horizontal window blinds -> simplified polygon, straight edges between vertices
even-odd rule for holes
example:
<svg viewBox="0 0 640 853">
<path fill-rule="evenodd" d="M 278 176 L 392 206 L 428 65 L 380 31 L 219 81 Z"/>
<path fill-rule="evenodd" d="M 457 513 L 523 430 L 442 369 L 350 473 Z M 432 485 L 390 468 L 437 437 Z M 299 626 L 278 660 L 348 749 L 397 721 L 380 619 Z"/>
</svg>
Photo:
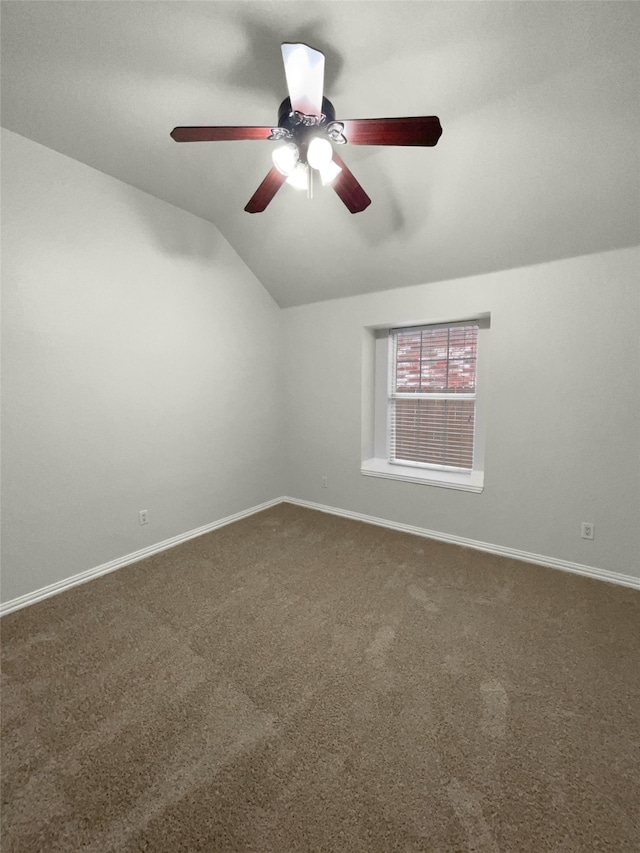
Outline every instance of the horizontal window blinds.
<svg viewBox="0 0 640 853">
<path fill-rule="evenodd" d="M 392 358 L 389 403 L 389 459 L 393 462 L 471 470 L 473 463 L 478 326 L 469 323 L 391 330 Z"/>
</svg>

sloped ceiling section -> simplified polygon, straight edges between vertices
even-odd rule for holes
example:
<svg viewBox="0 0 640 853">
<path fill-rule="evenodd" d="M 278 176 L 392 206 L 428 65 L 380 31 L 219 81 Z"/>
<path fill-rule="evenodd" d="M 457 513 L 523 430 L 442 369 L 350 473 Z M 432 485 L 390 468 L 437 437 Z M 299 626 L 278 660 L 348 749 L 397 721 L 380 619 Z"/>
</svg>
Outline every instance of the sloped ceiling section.
<svg viewBox="0 0 640 853">
<path fill-rule="evenodd" d="M 640 29 L 640 4 L 631 2 L 147 2 L 2 2 L 2 125 L 214 223 L 281 306 L 477 274 L 637 244 L 640 231 L 640 69 L 637 46 Z M 326 53 L 326 92 L 340 118 L 439 115 L 445 132 L 435 149 L 347 146 L 339 151 L 374 202 L 363 214 L 351 215 L 330 188 L 320 188 L 312 199 L 285 185 L 264 214 L 248 215 L 242 209 L 270 167 L 271 142 L 174 143 L 168 134 L 175 125 L 222 124 L 277 124 L 277 106 L 287 94 L 279 43 L 300 40 Z"/>
</svg>

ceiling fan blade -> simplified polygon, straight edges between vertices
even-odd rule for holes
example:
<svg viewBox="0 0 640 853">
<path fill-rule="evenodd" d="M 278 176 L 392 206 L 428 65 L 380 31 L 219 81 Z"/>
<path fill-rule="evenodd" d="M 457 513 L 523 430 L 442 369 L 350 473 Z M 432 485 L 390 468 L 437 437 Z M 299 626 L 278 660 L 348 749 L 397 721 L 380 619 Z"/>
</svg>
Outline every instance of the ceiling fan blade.
<svg viewBox="0 0 640 853">
<path fill-rule="evenodd" d="M 439 118 L 435 116 L 424 117 L 380 118 L 349 120 L 344 121 L 344 135 L 349 143 L 363 145 L 432 146 L 436 145 L 442 133 L 442 129 Z"/>
<path fill-rule="evenodd" d="M 280 188 L 286 180 L 286 176 L 273 166 L 260 185 L 243 210 L 250 213 L 256 213 L 264 211 Z"/>
<path fill-rule="evenodd" d="M 283 58 L 288 91 L 291 103 L 291 109 L 307 115 L 322 115 L 322 109 L 325 58 L 324 54 L 302 43 L 283 43 L 281 47 Z"/>
<path fill-rule="evenodd" d="M 332 186 L 343 202 L 352 214 L 360 212 L 367 208 L 371 204 L 371 200 L 357 180 L 340 157 L 334 153 L 333 160 L 342 170 L 333 181 Z"/>
<path fill-rule="evenodd" d="M 214 141 L 257 140 L 269 139 L 272 127 L 260 126 L 201 126 L 199 127 L 177 127 L 173 129 L 170 135 L 177 142 Z"/>
</svg>

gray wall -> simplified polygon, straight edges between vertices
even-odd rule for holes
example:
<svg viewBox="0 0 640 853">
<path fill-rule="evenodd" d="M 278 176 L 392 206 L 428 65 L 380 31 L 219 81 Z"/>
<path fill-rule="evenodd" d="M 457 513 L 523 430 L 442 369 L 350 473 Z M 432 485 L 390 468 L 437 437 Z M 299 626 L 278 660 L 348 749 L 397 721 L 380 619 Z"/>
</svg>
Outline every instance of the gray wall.
<svg viewBox="0 0 640 853">
<path fill-rule="evenodd" d="M 285 309 L 285 401 L 289 496 L 485 543 L 640 577 L 640 376 L 638 271 L 640 267 L 640 251 L 637 247 L 492 274 Z M 361 476 L 362 411 L 371 405 L 361 389 L 369 383 L 371 348 L 364 327 L 467 317 L 483 312 L 492 313 L 486 366 L 487 420 L 484 493 L 475 494 Z M 595 541 L 580 539 L 580 522 L 595 523 Z M 328 475 L 328 488 L 321 488 L 321 475 Z"/>
<path fill-rule="evenodd" d="M 279 360 L 281 312 L 271 297 L 212 225 L 77 162 L 5 130 L 2 134 L 3 419 L 2 598 L 4 602 L 281 495 L 284 490 L 280 452 Z M 139 527 L 138 510 L 149 509 L 149 525 Z"/>
</svg>

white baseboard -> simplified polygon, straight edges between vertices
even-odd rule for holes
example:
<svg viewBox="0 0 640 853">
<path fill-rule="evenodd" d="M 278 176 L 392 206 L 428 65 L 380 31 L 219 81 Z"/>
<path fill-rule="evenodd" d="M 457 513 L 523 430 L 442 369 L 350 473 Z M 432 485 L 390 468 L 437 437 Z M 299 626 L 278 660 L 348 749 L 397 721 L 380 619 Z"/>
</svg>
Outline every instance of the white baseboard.
<svg viewBox="0 0 640 853">
<path fill-rule="evenodd" d="M 640 589 L 640 578 L 559 559 L 522 551 L 515 549 L 430 530 L 333 507 L 285 496 L 282 501 L 296 505 L 347 518 L 362 521 L 367 523 L 440 541 L 463 546 L 514 559 L 581 575 L 591 578 L 633 588 Z"/>
<path fill-rule="evenodd" d="M 171 538 L 103 564 L 42 588 L 30 593 L 25 594 L 0 605 L 0 617 L 14 611 L 55 595 L 77 585 L 82 584 L 153 555 L 171 548 L 182 543 L 205 534 L 283 502 L 280 497 Z"/>
<path fill-rule="evenodd" d="M 153 555 L 284 502 L 367 523 L 440 541 L 472 548 L 494 554 L 565 571 L 640 590 L 640 578 L 554 558 L 457 536 L 375 517 L 364 514 L 286 496 L 277 498 L 142 549 L 11 600 L 0 605 L 0 617 L 81 584 Z"/>
</svg>

